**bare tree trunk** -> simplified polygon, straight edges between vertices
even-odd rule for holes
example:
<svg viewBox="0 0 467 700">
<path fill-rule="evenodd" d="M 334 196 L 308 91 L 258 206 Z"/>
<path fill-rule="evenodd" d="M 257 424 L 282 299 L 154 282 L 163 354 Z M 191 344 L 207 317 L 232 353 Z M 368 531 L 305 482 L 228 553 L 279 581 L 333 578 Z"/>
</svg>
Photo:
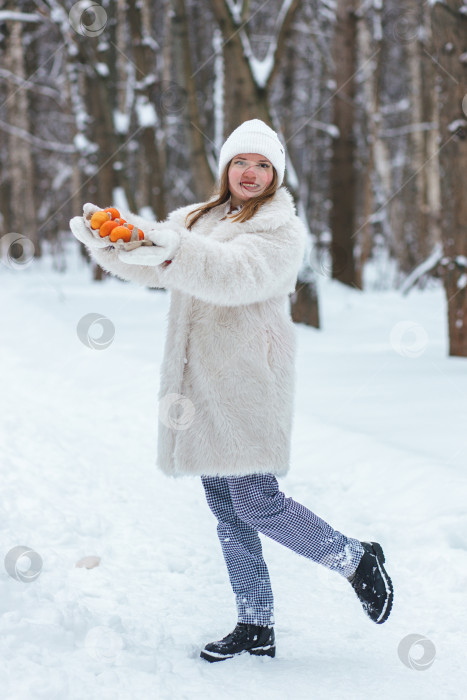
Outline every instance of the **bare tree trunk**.
<svg viewBox="0 0 467 700">
<path fill-rule="evenodd" d="M 316 328 L 320 328 L 320 322 L 318 300 L 316 285 L 312 283 L 304 283 L 299 280 L 297 282 L 295 291 L 292 295 L 291 306 L 291 316 L 293 321 L 297 323 L 302 323 Z"/>
<path fill-rule="evenodd" d="M 410 121 L 407 134 L 406 151 L 407 155 L 403 188 L 398 196 L 403 212 L 404 225 L 400 227 L 399 250 L 398 256 L 400 269 L 406 274 L 430 255 L 436 242 L 441 238 L 437 218 L 439 214 L 439 195 L 434 185 L 439 179 L 439 165 L 434 141 L 437 135 L 435 108 L 436 104 L 436 94 L 434 88 L 434 63 L 430 55 L 430 21 L 428 8 L 422 7 L 418 0 L 408 0 L 404 7 L 407 19 L 405 31 L 399 38 L 404 47 L 407 62 L 410 106 Z"/>
<path fill-rule="evenodd" d="M 271 119 L 267 105 L 267 96 L 264 92 L 260 92 L 253 78 L 241 39 L 238 25 L 234 20 L 228 2 L 224 0 L 212 0 L 212 8 L 224 39 L 223 48 L 225 71 L 224 78 L 225 110 L 224 127 L 226 136 L 244 121 L 250 119 L 254 116 L 270 124 Z"/>
<path fill-rule="evenodd" d="M 133 62 L 128 59 L 129 48 L 127 38 L 128 34 L 127 11 L 127 0 L 116 0 L 115 5 L 116 20 L 115 29 L 115 44 L 120 50 L 116 52 L 115 63 L 112 68 L 115 76 L 116 94 L 115 106 L 116 110 L 115 138 L 119 149 L 117 172 L 119 185 L 123 188 L 129 209 L 135 213 L 138 209 L 137 192 L 134 183 L 135 178 L 129 162 L 131 153 L 125 146 L 129 137 L 131 113 L 134 105 L 134 98 L 136 78 L 136 68 Z"/>
<path fill-rule="evenodd" d="M 81 157 L 79 152 L 75 152 L 72 157 L 71 192 L 70 198 L 71 202 L 71 212 L 79 216 L 82 212 L 83 201 L 82 188 L 82 170 L 80 162 Z M 73 104 L 72 91 L 77 88 L 70 79 L 70 67 L 69 63 L 66 72 L 68 73 L 68 79 L 64 81 L 63 89 L 65 93 L 67 107 L 66 111 L 75 125 L 74 136 L 78 133 L 76 126 L 76 119 L 73 113 Z M 69 57 L 64 53 L 64 61 L 69 62 Z M 84 252 L 84 245 L 80 248 Z"/>
<path fill-rule="evenodd" d="M 355 246 L 358 242 L 358 254 L 355 261 L 355 285 L 363 290 L 363 271 L 373 252 L 375 233 L 374 213 L 378 206 L 383 204 L 390 189 L 388 171 L 390 166 L 389 157 L 385 145 L 380 138 L 381 115 L 380 111 L 382 59 L 381 55 L 382 43 L 381 7 L 375 3 L 372 9 L 371 17 L 367 18 L 364 9 L 359 12 L 357 33 L 358 55 L 357 62 L 360 73 L 361 93 L 363 105 L 362 114 L 364 138 L 366 146 L 366 153 L 359 156 L 359 164 L 356 182 L 360 191 L 354 193 L 358 204 L 359 214 L 356 230 L 352 235 Z M 375 191 L 380 193 L 379 201 Z"/>
<path fill-rule="evenodd" d="M 426 251 L 428 256 L 434 248 L 441 243 L 442 235 L 440 222 L 441 212 L 440 173 L 438 151 L 439 147 L 438 102 L 439 97 L 435 83 L 436 70 L 432 60 L 422 48 L 422 52 L 424 63 L 424 72 L 426 76 L 423 100 L 423 109 L 426 121 L 430 123 L 435 123 L 437 127 L 431 128 L 425 132 L 426 143 L 425 148 L 426 158 L 425 181 L 426 195 L 424 204 L 427 209 L 427 218 Z M 430 7 L 428 3 L 424 7 L 424 15 L 423 24 L 426 34 L 425 47 L 430 54 L 433 45 L 432 30 L 430 18 Z"/>
<path fill-rule="evenodd" d="M 162 171 L 156 135 L 158 124 L 158 118 L 151 100 L 151 92 L 155 79 L 156 59 L 151 46 L 149 20 L 150 12 L 148 0 L 128 0 L 127 16 L 131 31 L 132 50 L 136 72 L 136 86 L 135 90 L 137 118 L 142 129 L 140 136 L 144 154 L 144 158 L 138 159 L 139 171 L 136 199 L 138 210 L 145 206 L 149 206 L 156 212 L 159 219 L 165 219 L 167 214 L 164 183 L 164 171 Z"/>
<path fill-rule="evenodd" d="M 179 88 L 185 91 L 187 96 L 187 102 L 183 117 L 184 132 L 188 149 L 190 165 L 194 174 L 194 184 L 197 198 L 200 202 L 206 199 L 206 194 L 211 191 L 214 184 L 214 178 L 207 159 L 204 135 L 200 126 L 200 120 L 196 96 L 196 88 L 193 76 L 193 69 L 190 51 L 190 32 L 188 26 L 188 20 L 186 11 L 185 0 L 173 0 L 174 11 L 172 21 L 173 31 L 174 63 L 176 71 L 177 81 Z"/>
<path fill-rule="evenodd" d="M 354 130 L 354 77 L 356 70 L 356 19 L 353 9 L 353 3 L 348 0 L 338 0 L 333 54 L 334 58 L 336 81 L 336 90 L 333 100 L 333 123 L 339 130 L 339 135 L 334 138 L 330 180 L 330 196 L 332 203 L 330 222 L 332 234 L 332 277 L 345 284 L 355 286 L 357 282 L 355 270 L 354 253 L 355 240 L 351 237 L 355 230 L 356 213 L 355 187 L 356 175 Z"/>
<path fill-rule="evenodd" d="M 434 5 L 432 13 L 433 39 L 441 69 L 438 74 L 439 100 L 439 123 L 441 140 L 439 154 L 441 174 L 441 202 L 442 212 L 441 225 L 445 256 L 442 262 L 448 310 L 449 355 L 467 357 L 467 198 L 465 192 L 465 174 L 467 170 L 467 103 L 465 85 L 466 63 L 465 55 L 467 28 L 467 16 L 459 10 L 464 6 L 462 0 L 445 0 Z"/>
<path fill-rule="evenodd" d="M 167 145 L 168 121 L 167 117 L 171 116 L 169 112 L 161 109 L 160 120 L 160 128 L 157 135 L 159 151 L 159 163 L 162 174 L 167 172 Z M 162 77 L 162 86 L 169 86 L 172 69 L 171 41 L 166 41 L 162 47 L 162 51 L 160 57 L 161 65 L 158 71 Z M 164 32 L 164 36 L 171 37 L 171 26 L 173 10 L 172 4 L 172 0 L 165 0 L 163 22 Z"/>
<path fill-rule="evenodd" d="M 33 243 L 36 257 L 40 255 L 40 244 L 37 227 L 34 194 L 34 167 L 30 144 L 28 140 L 10 132 L 8 137 L 9 159 L 10 194 L 9 209 L 9 229 L 28 237 Z M 19 89 L 10 81 L 8 85 L 7 110 L 9 123 L 26 133 L 30 133 L 30 122 L 28 92 L 23 89 Z M 23 23 L 18 21 L 7 21 L 9 32 L 7 55 L 8 69 L 21 80 L 25 80 L 24 54 L 23 43 Z M 14 3 L 8 3 L 8 9 L 15 10 Z"/>
<path fill-rule="evenodd" d="M 116 158 L 116 146 L 112 118 L 110 96 L 106 80 L 98 76 L 90 76 L 87 82 L 86 95 L 89 107 L 89 112 L 93 119 L 93 140 L 97 147 L 96 153 L 90 156 L 90 160 L 96 168 L 95 174 L 92 178 L 90 188 L 97 203 L 101 206 L 111 206 L 113 198 L 113 193 L 116 182 L 114 168 L 114 162 Z"/>
</svg>

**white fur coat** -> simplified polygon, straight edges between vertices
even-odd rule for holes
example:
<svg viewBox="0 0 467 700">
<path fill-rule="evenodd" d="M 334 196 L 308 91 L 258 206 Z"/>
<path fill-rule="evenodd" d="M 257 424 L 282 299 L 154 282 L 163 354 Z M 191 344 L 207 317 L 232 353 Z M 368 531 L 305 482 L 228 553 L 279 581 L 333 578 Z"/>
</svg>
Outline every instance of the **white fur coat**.
<svg viewBox="0 0 467 700">
<path fill-rule="evenodd" d="M 104 269 L 121 278 L 147 286 L 165 288 L 172 291 L 159 395 L 158 467 L 168 475 L 244 475 L 254 473 L 286 474 L 289 466 L 295 375 L 295 331 L 288 307 L 288 294 L 293 292 L 305 249 L 306 229 L 296 214 L 292 197 L 284 186 L 246 223 L 234 223 L 225 217 L 225 205 L 216 208 L 200 219 L 190 231 L 185 226 L 185 217 L 197 204 L 180 208 L 171 213 L 165 222 L 148 222 L 128 213 L 127 220 L 145 230 L 167 228 L 180 232 L 180 245 L 170 264 L 147 267 L 122 263 L 113 249 L 91 249 L 91 254 Z"/>
</svg>

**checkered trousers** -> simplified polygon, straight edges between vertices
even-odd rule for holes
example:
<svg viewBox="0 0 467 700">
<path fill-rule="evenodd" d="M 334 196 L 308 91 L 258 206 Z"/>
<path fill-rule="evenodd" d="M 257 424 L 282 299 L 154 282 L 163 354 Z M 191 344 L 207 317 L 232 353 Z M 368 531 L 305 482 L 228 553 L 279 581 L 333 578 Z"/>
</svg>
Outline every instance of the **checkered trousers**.
<svg viewBox="0 0 467 700">
<path fill-rule="evenodd" d="M 258 532 L 266 535 L 296 552 L 346 577 L 350 576 L 356 569 L 363 553 L 363 548 L 358 540 L 347 538 L 309 510 L 280 491 L 276 477 L 271 474 L 254 474 L 238 477 L 201 476 L 209 507 L 218 521 L 217 530 L 230 580 L 236 599 L 239 622 L 261 625 L 274 625 L 273 597 L 268 570 L 262 555 L 262 547 Z"/>
</svg>

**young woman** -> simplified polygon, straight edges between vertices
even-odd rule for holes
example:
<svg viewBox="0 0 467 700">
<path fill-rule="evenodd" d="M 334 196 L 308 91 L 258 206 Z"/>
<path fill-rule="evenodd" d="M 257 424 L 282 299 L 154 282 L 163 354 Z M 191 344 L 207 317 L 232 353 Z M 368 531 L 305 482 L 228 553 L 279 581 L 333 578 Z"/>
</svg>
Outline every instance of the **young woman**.
<svg viewBox="0 0 467 700">
<path fill-rule="evenodd" d="M 70 223 L 74 235 L 88 247 L 92 256 L 104 269 L 121 278 L 172 291 L 159 397 L 158 465 L 167 475 L 200 475 L 209 506 L 218 521 L 217 529 L 237 606 L 238 622 L 234 630 L 220 641 L 207 644 L 200 654 L 207 661 L 219 661 L 244 653 L 275 656 L 273 594 L 258 532 L 349 579 L 369 618 L 381 625 L 390 615 L 393 596 L 392 583 L 383 566 L 385 560 L 380 544 L 347 538 L 302 505 L 280 492 L 276 476 L 286 475 L 289 465 L 294 389 L 295 334 L 288 307 L 288 295 L 293 292 L 304 253 L 306 233 L 289 192 L 282 185 L 285 167 L 284 149 L 273 129 L 255 118 L 238 126 L 224 143 L 219 157 L 219 188 L 209 201 L 176 209 L 164 222 L 147 221 L 128 213 L 127 220 L 141 229 L 152 244 L 126 252 L 90 228 L 90 215 L 99 208 L 91 204 L 84 205 L 84 217 L 75 217 Z"/>
</svg>

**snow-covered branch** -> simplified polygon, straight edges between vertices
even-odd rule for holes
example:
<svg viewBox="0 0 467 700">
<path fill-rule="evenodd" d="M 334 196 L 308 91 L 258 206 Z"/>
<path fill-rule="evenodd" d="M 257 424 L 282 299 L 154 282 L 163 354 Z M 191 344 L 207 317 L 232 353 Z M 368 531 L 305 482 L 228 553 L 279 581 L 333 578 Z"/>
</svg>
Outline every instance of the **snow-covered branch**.
<svg viewBox="0 0 467 700">
<path fill-rule="evenodd" d="M 441 261 L 443 254 L 443 245 L 439 242 L 436 243 L 432 252 L 429 257 L 416 267 L 408 276 L 401 287 L 401 291 L 403 295 L 406 295 L 410 290 L 418 281 L 423 275 L 435 268 L 437 264 Z"/>
<path fill-rule="evenodd" d="M 49 141 L 44 140 L 20 128 L 4 122 L 0 120 L 0 129 L 17 137 L 27 141 L 37 147 L 46 150 L 62 153 L 76 153 L 76 148 L 70 144 L 66 144 Z"/>
<path fill-rule="evenodd" d="M 57 90 L 48 86 L 39 85 L 28 80 L 25 80 L 6 69 L 0 67 L 0 77 L 4 78 L 20 86 L 24 89 L 31 90 L 37 93 L 52 97 L 52 98 L 64 103 L 63 95 Z"/>
<path fill-rule="evenodd" d="M 320 121 L 314 120 L 309 120 L 305 123 L 310 127 L 326 133 L 332 138 L 336 138 L 336 139 L 340 137 L 340 131 L 338 127 L 334 124 L 325 123 Z"/>
<path fill-rule="evenodd" d="M 38 23 L 44 19 L 41 15 L 32 13 L 26 13 L 10 11 L 0 11 L 0 22 L 7 21 L 18 21 L 34 23 Z"/>
<path fill-rule="evenodd" d="M 231 15 L 235 23 L 240 24 L 242 20 L 242 3 L 237 3 L 232 0 L 226 0 L 226 4 Z"/>
</svg>

